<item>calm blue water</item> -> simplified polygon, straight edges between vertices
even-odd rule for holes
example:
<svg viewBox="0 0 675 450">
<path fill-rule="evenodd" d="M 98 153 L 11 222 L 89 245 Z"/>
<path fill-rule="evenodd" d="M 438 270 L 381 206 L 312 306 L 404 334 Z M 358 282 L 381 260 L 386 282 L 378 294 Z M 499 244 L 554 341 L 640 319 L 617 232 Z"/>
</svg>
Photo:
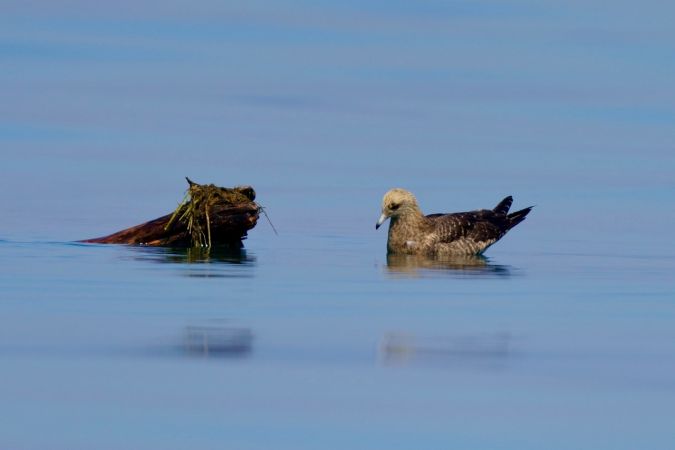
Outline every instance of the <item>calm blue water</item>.
<svg viewBox="0 0 675 450">
<path fill-rule="evenodd" d="M 5 449 L 489 449 L 669 449 L 675 439 L 675 262 L 673 237 L 675 185 L 675 8 L 656 2 L 379 2 L 150 2 L 75 2 L 5 2 L 0 15 L 0 184 L 3 204 L 0 235 L 0 448 Z M 244 254 L 75 244 L 75 240 L 102 235 L 169 213 L 183 197 L 185 175 L 199 182 L 253 185 L 280 233 L 277 237 L 263 218 L 250 234 Z M 511 193 L 517 208 L 537 204 L 529 218 L 488 251 L 486 259 L 449 265 L 386 258 L 386 231 L 374 229 L 383 193 L 395 185 L 413 190 L 427 214 L 490 207 Z"/>
</svg>

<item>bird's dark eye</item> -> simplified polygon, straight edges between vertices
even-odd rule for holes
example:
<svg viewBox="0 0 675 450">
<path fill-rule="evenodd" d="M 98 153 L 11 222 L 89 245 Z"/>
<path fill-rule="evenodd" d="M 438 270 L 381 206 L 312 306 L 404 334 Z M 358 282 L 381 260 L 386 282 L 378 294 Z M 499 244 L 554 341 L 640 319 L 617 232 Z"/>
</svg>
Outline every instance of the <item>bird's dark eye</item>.
<svg viewBox="0 0 675 450">
<path fill-rule="evenodd" d="M 400 204 L 394 203 L 395 204 L 391 204 L 390 207 L 391 210 L 397 210 L 400 206 Z"/>
</svg>

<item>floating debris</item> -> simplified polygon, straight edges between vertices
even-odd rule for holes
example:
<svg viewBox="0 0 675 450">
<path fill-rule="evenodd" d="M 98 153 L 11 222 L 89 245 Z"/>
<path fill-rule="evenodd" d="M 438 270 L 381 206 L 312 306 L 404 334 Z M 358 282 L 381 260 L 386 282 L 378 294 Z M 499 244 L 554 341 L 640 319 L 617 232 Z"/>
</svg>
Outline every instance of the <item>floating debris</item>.
<svg viewBox="0 0 675 450">
<path fill-rule="evenodd" d="M 256 195 L 252 186 L 239 186 L 232 188 L 219 187 L 213 184 L 201 185 L 186 177 L 189 187 L 183 200 L 173 213 L 139 225 L 103 237 L 84 240 L 80 242 L 91 243 L 186 247 L 200 247 L 227 246 L 231 248 L 241 248 L 243 239 L 247 237 L 247 231 L 255 227 L 262 207 L 254 201 Z"/>
</svg>

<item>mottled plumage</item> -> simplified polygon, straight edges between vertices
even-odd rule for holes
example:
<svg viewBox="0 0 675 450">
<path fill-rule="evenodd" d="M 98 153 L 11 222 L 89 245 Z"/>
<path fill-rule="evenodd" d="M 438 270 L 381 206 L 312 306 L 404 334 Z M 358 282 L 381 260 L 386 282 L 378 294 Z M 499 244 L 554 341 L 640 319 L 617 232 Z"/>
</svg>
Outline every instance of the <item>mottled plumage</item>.
<svg viewBox="0 0 675 450">
<path fill-rule="evenodd" d="M 404 254 L 414 254 L 435 256 L 452 255 L 471 255 L 480 254 L 504 236 L 514 226 L 523 221 L 532 208 L 530 207 L 508 214 L 512 201 L 512 196 L 505 197 L 494 209 L 444 214 L 423 215 L 413 194 L 405 190 L 397 188 L 389 191 L 383 198 L 382 214 L 376 225 L 377 229 L 388 217 L 390 221 L 387 247 L 389 253 Z"/>
</svg>

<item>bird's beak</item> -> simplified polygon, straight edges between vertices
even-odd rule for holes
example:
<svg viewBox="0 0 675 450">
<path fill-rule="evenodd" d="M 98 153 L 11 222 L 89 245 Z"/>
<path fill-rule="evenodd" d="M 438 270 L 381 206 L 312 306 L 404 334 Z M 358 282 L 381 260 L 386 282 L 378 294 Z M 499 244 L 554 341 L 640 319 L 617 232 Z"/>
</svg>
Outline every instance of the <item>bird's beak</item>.
<svg viewBox="0 0 675 450">
<path fill-rule="evenodd" d="M 387 217 L 383 212 L 378 220 L 375 227 L 377 229 L 388 219 L 388 215 Z"/>
</svg>

